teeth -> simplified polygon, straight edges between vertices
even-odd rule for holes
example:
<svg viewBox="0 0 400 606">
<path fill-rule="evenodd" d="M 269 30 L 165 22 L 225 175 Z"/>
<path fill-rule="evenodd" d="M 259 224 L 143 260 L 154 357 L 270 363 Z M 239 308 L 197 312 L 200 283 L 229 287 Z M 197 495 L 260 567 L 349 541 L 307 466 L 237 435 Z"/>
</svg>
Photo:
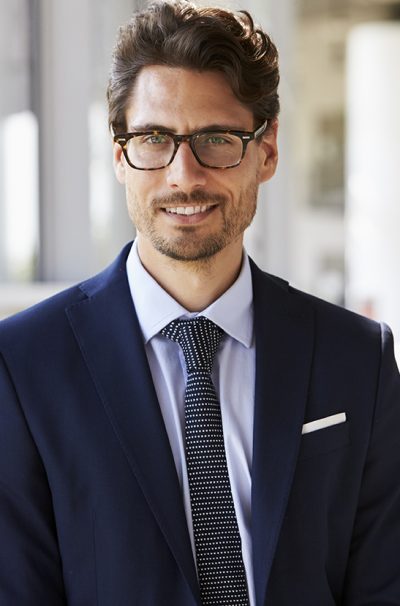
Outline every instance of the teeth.
<svg viewBox="0 0 400 606">
<path fill-rule="evenodd" d="M 210 207 L 211 209 L 211 205 L 203 205 L 201 206 L 196 206 L 169 208 L 165 208 L 166 212 L 173 214 L 186 215 L 188 216 L 202 212 L 206 212 Z"/>
</svg>

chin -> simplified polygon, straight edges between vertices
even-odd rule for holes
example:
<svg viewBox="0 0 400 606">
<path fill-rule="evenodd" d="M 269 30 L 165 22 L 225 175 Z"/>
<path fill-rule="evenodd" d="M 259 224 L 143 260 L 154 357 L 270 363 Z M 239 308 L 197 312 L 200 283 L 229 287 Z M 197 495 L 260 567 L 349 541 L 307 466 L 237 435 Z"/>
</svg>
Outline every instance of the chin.
<svg viewBox="0 0 400 606">
<path fill-rule="evenodd" d="M 222 250 L 228 244 L 224 241 L 221 241 L 221 238 L 214 237 L 214 238 L 209 237 L 205 240 L 203 240 L 196 246 L 193 240 L 189 243 L 186 238 L 178 241 L 172 242 L 166 240 L 160 239 L 153 241 L 153 246 L 162 254 L 177 261 L 190 262 L 209 260 Z"/>
</svg>

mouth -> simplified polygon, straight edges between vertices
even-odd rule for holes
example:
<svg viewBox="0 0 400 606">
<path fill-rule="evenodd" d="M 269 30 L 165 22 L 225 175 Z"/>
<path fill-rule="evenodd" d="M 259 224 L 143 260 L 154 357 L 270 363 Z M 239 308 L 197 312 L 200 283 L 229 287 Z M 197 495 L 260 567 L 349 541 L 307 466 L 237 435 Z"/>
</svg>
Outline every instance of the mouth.
<svg viewBox="0 0 400 606">
<path fill-rule="evenodd" d="M 177 215 L 190 216 L 205 213 L 211 209 L 215 207 L 215 205 L 199 205 L 195 206 L 189 206 L 169 207 L 162 209 L 167 213 L 173 215 Z"/>
</svg>

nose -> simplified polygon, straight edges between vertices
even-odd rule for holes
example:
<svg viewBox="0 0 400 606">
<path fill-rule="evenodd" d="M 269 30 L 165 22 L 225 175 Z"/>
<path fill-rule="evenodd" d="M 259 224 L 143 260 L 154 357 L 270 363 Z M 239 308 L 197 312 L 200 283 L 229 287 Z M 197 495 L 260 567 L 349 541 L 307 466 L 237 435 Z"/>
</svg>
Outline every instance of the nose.
<svg viewBox="0 0 400 606">
<path fill-rule="evenodd" d="M 189 193 L 197 188 L 205 187 L 206 181 L 206 168 L 201 166 L 195 157 L 188 142 L 182 142 L 179 146 L 173 161 L 167 168 L 167 183 L 172 188 L 178 188 L 184 192 Z"/>
</svg>

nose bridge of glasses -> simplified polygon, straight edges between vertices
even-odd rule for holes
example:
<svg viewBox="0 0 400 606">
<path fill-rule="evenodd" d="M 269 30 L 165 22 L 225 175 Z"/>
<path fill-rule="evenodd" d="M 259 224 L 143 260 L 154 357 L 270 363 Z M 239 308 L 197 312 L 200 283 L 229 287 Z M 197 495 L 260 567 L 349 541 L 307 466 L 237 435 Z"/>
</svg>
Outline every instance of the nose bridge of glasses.
<svg viewBox="0 0 400 606">
<path fill-rule="evenodd" d="M 199 162 L 199 160 L 194 146 L 194 142 L 198 133 L 191 133 L 193 134 L 179 135 L 174 135 L 173 137 L 175 150 L 173 155 L 173 159 L 174 159 L 180 147 L 181 143 L 188 143 L 189 147 L 197 162 Z"/>
<path fill-rule="evenodd" d="M 180 144 L 184 142 L 188 142 L 191 147 L 192 145 L 193 140 L 196 135 L 196 133 L 193 134 L 179 135 L 173 135 L 174 142 L 177 149 L 180 145 Z"/>
</svg>

